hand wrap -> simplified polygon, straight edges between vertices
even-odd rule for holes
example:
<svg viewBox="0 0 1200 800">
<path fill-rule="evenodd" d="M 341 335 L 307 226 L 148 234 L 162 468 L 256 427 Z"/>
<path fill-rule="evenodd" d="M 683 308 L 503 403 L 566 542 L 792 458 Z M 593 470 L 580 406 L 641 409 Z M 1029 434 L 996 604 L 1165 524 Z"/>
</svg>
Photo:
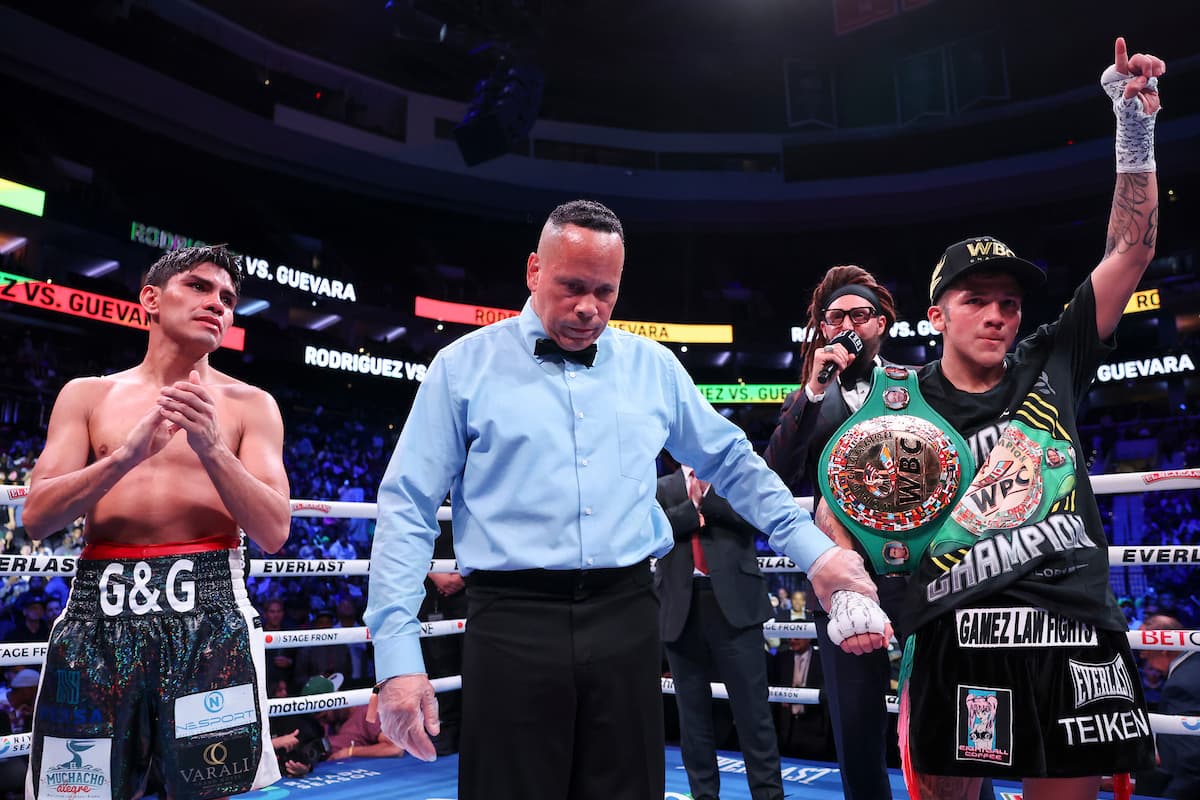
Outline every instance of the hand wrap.
<svg viewBox="0 0 1200 800">
<path fill-rule="evenodd" d="M 1154 154 L 1154 134 L 1155 118 L 1160 108 L 1151 114 L 1145 113 L 1141 99 L 1136 95 L 1131 98 L 1124 98 L 1124 90 L 1134 75 L 1118 72 L 1115 65 L 1110 65 L 1101 76 L 1101 86 L 1112 100 L 1117 122 L 1115 144 L 1117 173 L 1152 172 L 1156 170 Z M 1151 77 L 1144 91 L 1157 91 L 1157 78 Z"/>
<path fill-rule="evenodd" d="M 890 621 L 887 615 L 875 601 L 859 593 L 846 590 L 833 592 L 829 612 L 828 635 L 833 644 L 839 645 L 846 639 L 857 634 L 873 633 L 884 635 L 886 626 Z"/>
</svg>

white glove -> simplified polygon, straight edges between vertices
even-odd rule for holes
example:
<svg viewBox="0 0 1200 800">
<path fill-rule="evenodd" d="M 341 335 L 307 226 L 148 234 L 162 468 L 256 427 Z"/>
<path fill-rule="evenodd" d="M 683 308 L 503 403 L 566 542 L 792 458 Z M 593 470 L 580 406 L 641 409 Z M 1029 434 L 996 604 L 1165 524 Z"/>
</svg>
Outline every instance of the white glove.
<svg viewBox="0 0 1200 800">
<path fill-rule="evenodd" d="M 891 620 L 875 601 L 857 592 L 845 590 L 833 592 L 829 613 L 828 634 L 832 644 L 839 645 L 846 639 L 857 634 L 874 633 L 886 637 L 886 627 Z"/>
</svg>

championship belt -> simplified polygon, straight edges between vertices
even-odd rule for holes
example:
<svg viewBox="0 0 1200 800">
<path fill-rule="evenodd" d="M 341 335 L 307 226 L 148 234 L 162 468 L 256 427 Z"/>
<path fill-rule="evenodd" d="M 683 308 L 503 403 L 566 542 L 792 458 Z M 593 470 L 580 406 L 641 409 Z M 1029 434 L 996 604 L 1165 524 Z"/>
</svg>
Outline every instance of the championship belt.
<svg viewBox="0 0 1200 800">
<path fill-rule="evenodd" d="M 820 463 L 828 465 L 817 481 L 826 504 L 864 548 L 878 575 L 911 572 L 949 511 L 967 487 L 963 476 L 972 474 L 974 466 L 966 441 L 921 397 L 916 372 L 900 367 L 875 367 L 870 392 L 862 408 L 844 422 L 823 450 Z"/>
<path fill-rule="evenodd" d="M 1043 520 L 1057 503 L 1063 502 L 1067 510 L 1073 510 L 1072 494 L 1076 485 L 1075 474 L 1077 455 L 1066 430 L 1060 425 L 1055 408 L 1032 391 L 1015 413 L 951 514 L 932 539 L 929 552 L 939 566 L 948 569 L 953 562 L 942 562 L 941 557 L 971 547 L 977 540 L 1003 530 L 1009 530 Z"/>
</svg>

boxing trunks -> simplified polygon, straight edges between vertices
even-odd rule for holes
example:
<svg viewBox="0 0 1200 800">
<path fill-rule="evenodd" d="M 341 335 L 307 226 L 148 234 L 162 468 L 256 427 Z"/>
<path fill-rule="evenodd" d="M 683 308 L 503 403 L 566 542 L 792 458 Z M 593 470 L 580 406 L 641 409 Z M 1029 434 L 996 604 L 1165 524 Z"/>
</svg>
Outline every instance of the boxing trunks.
<svg viewBox="0 0 1200 800">
<path fill-rule="evenodd" d="M 80 559 L 67 607 L 52 631 L 36 707 L 27 797 L 42 800 L 87 797 L 91 800 L 125 799 L 138 795 L 146 786 L 167 796 L 200 800 L 241 793 L 271 784 L 280 778 L 268 728 L 262 627 L 246 593 L 242 549 L 224 536 L 152 547 L 111 543 L 89 544 Z"/>
<path fill-rule="evenodd" d="M 902 724 L 907 724 L 909 756 L 917 772 L 938 775 L 1066 778 L 1137 771 L 1153 763 L 1153 738 L 1142 695 L 1140 678 L 1124 632 L 1104 630 L 1036 607 L 963 608 L 929 622 L 916 636 Z"/>
</svg>

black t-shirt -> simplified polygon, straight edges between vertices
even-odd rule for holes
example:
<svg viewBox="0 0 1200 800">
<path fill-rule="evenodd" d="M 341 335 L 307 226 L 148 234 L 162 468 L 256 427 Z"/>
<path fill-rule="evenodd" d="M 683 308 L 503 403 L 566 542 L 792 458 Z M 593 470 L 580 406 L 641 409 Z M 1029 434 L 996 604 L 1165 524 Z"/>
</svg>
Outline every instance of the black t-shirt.
<svg viewBox="0 0 1200 800">
<path fill-rule="evenodd" d="M 1101 358 L 1111 350 L 1113 344 L 1100 341 L 1096 327 L 1094 294 L 1090 278 L 1081 285 L 1059 319 L 1022 340 L 1006 360 L 1007 372 L 997 386 L 978 395 L 957 390 L 947 381 L 937 360 L 921 369 L 919 377 L 923 398 L 967 439 L 978 470 L 1013 418 L 1020 420 L 1025 429 L 1071 445 L 1065 455 L 1074 461 L 1074 483 L 1041 515 L 1014 528 L 982 530 L 970 546 L 952 553 L 950 558 L 935 558 L 933 548 L 923 557 L 911 581 L 905 628 L 911 632 L 935 617 L 961 607 L 1024 605 L 1042 607 L 1109 630 L 1125 630 L 1127 625 L 1109 585 L 1108 542 L 1088 477 L 1076 420 L 1077 405 L 1089 387 Z"/>
</svg>

